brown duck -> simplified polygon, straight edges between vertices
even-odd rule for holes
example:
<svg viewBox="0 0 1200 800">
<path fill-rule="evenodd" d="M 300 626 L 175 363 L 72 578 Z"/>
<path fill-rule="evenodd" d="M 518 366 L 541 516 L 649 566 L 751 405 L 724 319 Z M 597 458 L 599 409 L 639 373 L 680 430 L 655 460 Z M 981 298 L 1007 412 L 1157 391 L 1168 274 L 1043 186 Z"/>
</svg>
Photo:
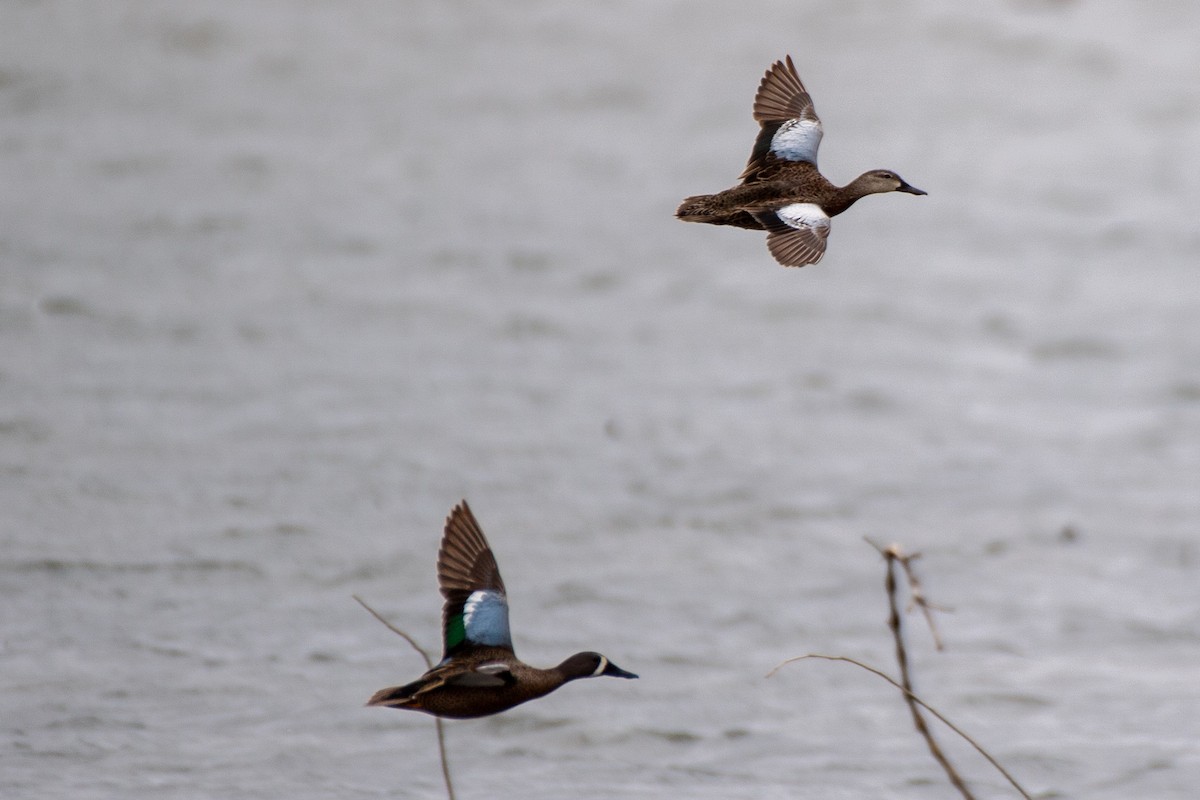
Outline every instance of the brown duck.
<svg viewBox="0 0 1200 800">
<path fill-rule="evenodd" d="M 543 696 L 572 680 L 605 675 L 631 679 L 639 676 L 623 670 L 597 652 L 581 652 L 546 670 L 527 665 L 516 657 L 511 640 L 506 592 L 493 553 L 465 500 L 452 510 L 446 521 L 437 564 L 439 587 L 444 598 L 443 615 L 444 652 L 442 661 L 411 684 L 379 690 L 368 700 L 367 706 L 381 706 L 422 711 L 439 717 L 470 718 L 494 714 Z"/>
<path fill-rule="evenodd" d="M 768 231 L 767 246 L 778 262 L 785 266 L 802 266 L 820 261 L 825 251 L 831 219 L 868 194 L 898 191 L 918 195 L 926 195 L 887 169 L 866 172 L 844 187 L 836 187 L 817 170 L 817 151 L 824 132 L 810 96 L 798 76 L 790 55 L 783 61 L 776 61 L 763 77 L 754 102 L 753 116 L 762 125 L 739 185 L 716 194 L 687 197 L 675 213 L 680 220 Z"/>
</svg>

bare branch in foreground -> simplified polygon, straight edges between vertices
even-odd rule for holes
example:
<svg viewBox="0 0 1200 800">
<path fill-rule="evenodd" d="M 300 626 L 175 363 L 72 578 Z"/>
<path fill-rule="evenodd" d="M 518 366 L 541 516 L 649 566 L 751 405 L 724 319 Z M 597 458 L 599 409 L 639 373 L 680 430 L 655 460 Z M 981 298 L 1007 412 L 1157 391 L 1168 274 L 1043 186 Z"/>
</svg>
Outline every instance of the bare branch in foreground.
<svg viewBox="0 0 1200 800">
<path fill-rule="evenodd" d="M 898 543 L 884 547 L 867 538 L 868 542 L 885 558 L 887 565 L 885 586 L 889 605 L 888 625 L 893 635 L 900 674 L 899 682 L 881 671 L 849 657 L 812 654 L 784 661 L 769 672 L 767 677 L 773 676 L 783 665 L 807 658 L 842 661 L 856 665 L 883 678 L 902 691 L 911 714 L 915 727 L 924 739 L 933 757 L 942 767 L 951 783 L 966 800 L 974 800 L 973 794 L 939 746 L 921 712 L 922 707 L 964 739 L 1003 775 L 1026 800 L 1031 800 L 1030 796 L 1004 768 L 972 738 L 923 701 L 913 692 L 898 600 L 898 582 L 896 576 L 896 563 L 905 571 L 911 598 L 910 609 L 913 605 L 920 607 L 933 635 L 938 650 L 943 648 L 930 610 L 935 607 L 928 602 L 920 582 L 911 568 L 911 562 L 919 557 L 919 553 L 905 554 Z"/>
<path fill-rule="evenodd" d="M 357 595 L 352 595 L 353 599 L 386 627 L 394 633 L 405 639 L 415 651 L 419 653 L 425 661 L 427 670 L 433 668 L 433 662 L 428 652 L 417 643 L 416 640 L 407 633 L 392 624 L 371 607 Z"/>
<path fill-rule="evenodd" d="M 920 609 L 930 630 L 936 649 L 942 651 L 944 646 L 933 616 L 933 610 L 947 611 L 948 609 L 930 602 L 924 592 L 923 585 L 912 567 L 912 562 L 921 557 L 921 553 L 904 554 L 899 544 L 894 543 L 886 547 L 879 544 L 868 537 L 863 538 L 886 559 L 898 561 L 904 569 L 910 597 L 906 610 L 916 607 Z"/>
<path fill-rule="evenodd" d="M 1032 800 L 1031 796 L 999 762 L 975 740 L 936 709 L 928 704 L 910 690 L 906 689 L 893 678 L 880 670 L 865 663 L 849 657 L 818 654 L 809 654 L 787 659 L 773 668 L 766 677 L 772 677 L 785 666 L 803 660 L 815 659 L 850 663 L 883 679 L 898 689 L 913 702 L 917 703 L 969 744 L 1003 776 L 1025 800 Z"/>
<path fill-rule="evenodd" d="M 409 634 L 390 623 L 358 596 L 352 595 L 353 599 L 387 628 L 407 641 L 413 649 L 417 651 L 425 661 L 427 669 L 432 669 L 433 662 L 428 652 L 417 643 Z M 455 795 L 452 784 L 445 744 L 444 729 L 442 719 L 434 716 L 440 758 L 444 780 L 449 800 L 455 800 Z"/>
<path fill-rule="evenodd" d="M 889 618 L 888 623 L 893 635 L 897 659 L 906 702 L 909 707 L 915 728 L 924 739 L 932 756 L 942 767 L 951 783 L 966 800 L 974 800 L 974 796 L 965 782 L 941 749 L 922 715 L 920 706 L 914 702 L 906 648 L 903 639 L 902 622 L 897 599 L 897 583 L 894 565 L 904 557 L 898 545 L 892 545 L 884 553 L 887 564 L 886 579 L 885 583 L 889 602 Z"/>
</svg>

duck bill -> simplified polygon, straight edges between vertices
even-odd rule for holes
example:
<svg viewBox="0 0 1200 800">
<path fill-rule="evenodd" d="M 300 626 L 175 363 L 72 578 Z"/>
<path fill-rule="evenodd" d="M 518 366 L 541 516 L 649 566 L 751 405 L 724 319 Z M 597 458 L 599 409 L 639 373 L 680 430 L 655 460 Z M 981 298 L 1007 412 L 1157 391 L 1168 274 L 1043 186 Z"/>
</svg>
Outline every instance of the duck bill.
<svg viewBox="0 0 1200 800">
<path fill-rule="evenodd" d="M 631 679 L 637 679 L 639 676 L 633 673 L 621 669 L 611 662 L 610 661 L 601 673 L 603 675 Z"/>
<path fill-rule="evenodd" d="M 895 190 L 915 195 L 927 195 L 926 191 L 917 188 L 902 181 L 902 185 Z"/>
</svg>

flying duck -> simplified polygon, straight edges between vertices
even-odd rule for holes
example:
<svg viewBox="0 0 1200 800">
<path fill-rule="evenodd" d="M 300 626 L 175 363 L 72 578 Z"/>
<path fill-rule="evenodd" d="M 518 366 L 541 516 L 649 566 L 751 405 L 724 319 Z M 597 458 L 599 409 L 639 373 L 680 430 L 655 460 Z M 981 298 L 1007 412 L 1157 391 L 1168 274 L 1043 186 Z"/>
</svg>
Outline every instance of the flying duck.
<svg viewBox="0 0 1200 800">
<path fill-rule="evenodd" d="M 569 681 L 606 675 L 630 679 L 639 677 L 618 667 L 596 651 L 576 653 L 555 667 L 540 669 L 525 664 L 516 657 L 510 634 L 506 591 L 494 555 L 466 501 L 462 501 L 447 516 L 437 562 L 438 583 L 443 597 L 443 660 L 411 684 L 378 690 L 366 705 L 415 710 L 446 718 L 473 718 L 495 714 L 554 691 Z"/>
<path fill-rule="evenodd" d="M 739 185 L 716 194 L 687 197 L 675 212 L 680 220 L 766 231 L 768 248 L 780 265 L 797 267 L 819 262 L 825 251 L 832 216 L 842 213 L 864 195 L 897 191 L 921 196 L 927 193 L 912 186 L 890 170 L 870 170 L 843 187 L 835 186 L 817 170 L 817 152 L 824 131 L 810 96 L 798 76 L 790 55 L 784 61 L 776 61 L 764 75 L 754 101 L 753 116 L 762 125 Z"/>
</svg>

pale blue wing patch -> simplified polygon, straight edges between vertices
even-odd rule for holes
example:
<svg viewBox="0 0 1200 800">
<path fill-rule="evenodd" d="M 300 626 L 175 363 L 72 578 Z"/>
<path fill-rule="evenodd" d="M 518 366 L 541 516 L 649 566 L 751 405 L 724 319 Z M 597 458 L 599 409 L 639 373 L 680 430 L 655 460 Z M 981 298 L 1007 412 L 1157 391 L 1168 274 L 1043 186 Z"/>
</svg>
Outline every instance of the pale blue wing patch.
<svg viewBox="0 0 1200 800">
<path fill-rule="evenodd" d="M 471 644 L 512 648 L 508 616 L 508 607 L 505 595 L 497 591 L 484 589 L 472 592 L 464 603 L 462 615 L 466 638 Z"/>
<path fill-rule="evenodd" d="M 789 120 L 781 125 L 772 138 L 770 146 L 771 152 L 778 158 L 789 161 L 808 162 L 817 165 L 817 153 L 823 132 L 820 120 L 802 117 Z"/>
</svg>

